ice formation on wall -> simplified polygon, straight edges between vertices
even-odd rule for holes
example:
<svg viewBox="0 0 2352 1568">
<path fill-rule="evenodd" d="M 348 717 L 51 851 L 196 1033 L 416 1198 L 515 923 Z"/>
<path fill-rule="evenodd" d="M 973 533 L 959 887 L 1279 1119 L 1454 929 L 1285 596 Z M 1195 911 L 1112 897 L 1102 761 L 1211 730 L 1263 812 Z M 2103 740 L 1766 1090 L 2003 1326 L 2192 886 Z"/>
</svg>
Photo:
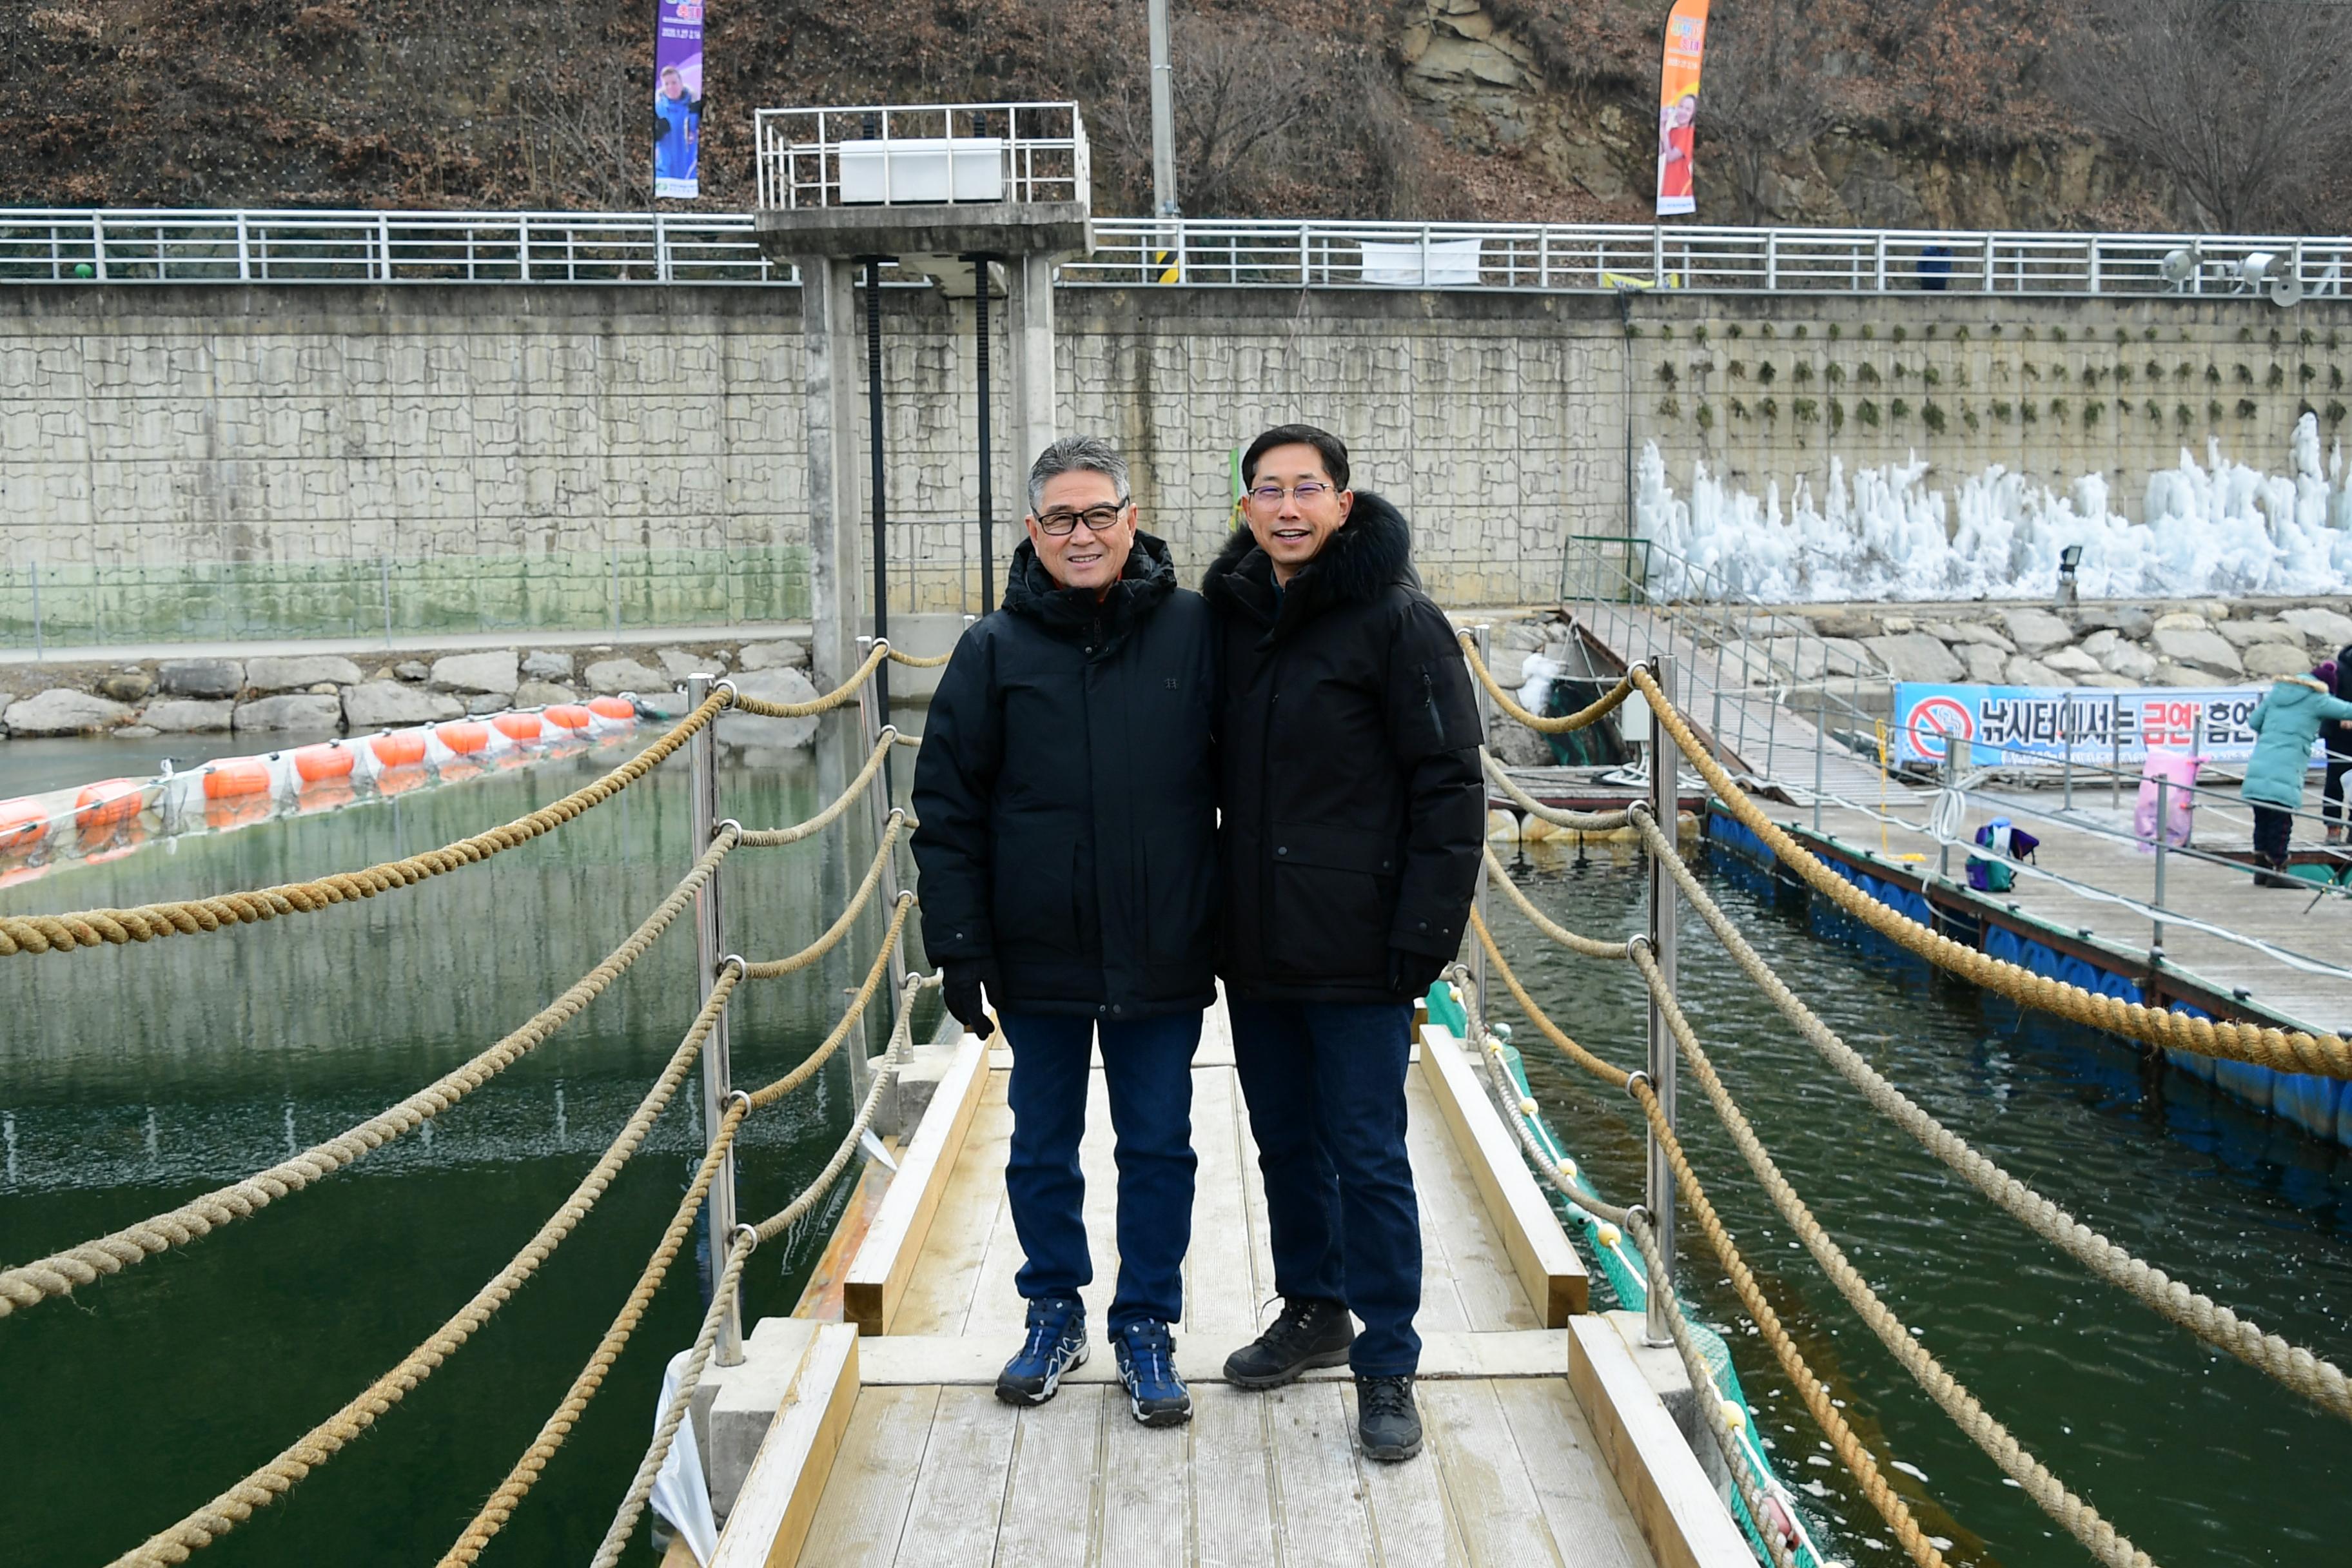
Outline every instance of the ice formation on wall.
<svg viewBox="0 0 2352 1568">
<path fill-rule="evenodd" d="M 1672 489 L 1656 444 L 1647 445 L 1636 471 L 1635 534 L 1659 547 L 1651 552 L 1651 587 L 1675 597 L 1755 597 L 1769 601 L 1910 600 L 2045 597 L 2055 588 L 2061 549 L 2081 544 L 2080 586 L 2084 598 L 2352 593 L 2352 499 L 2340 440 L 2323 463 L 2315 416 L 2305 413 L 2292 437 L 2292 473 L 2276 476 L 2225 459 L 2215 438 L 2202 465 L 2184 447 L 2178 468 L 2150 474 L 2141 521 L 2110 510 L 2106 480 L 2084 475 L 2063 495 L 1997 464 L 1962 481 L 1956 495 L 1927 487 L 1927 462 L 1918 459 L 1856 470 L 1850 479 L 1835 457 L 1820 502 L 1801 477 L 1784 511 L 1777 480 L 1761 499 L 1713 478 L 1696 464 L 1687 502 Z"/>
</svg>

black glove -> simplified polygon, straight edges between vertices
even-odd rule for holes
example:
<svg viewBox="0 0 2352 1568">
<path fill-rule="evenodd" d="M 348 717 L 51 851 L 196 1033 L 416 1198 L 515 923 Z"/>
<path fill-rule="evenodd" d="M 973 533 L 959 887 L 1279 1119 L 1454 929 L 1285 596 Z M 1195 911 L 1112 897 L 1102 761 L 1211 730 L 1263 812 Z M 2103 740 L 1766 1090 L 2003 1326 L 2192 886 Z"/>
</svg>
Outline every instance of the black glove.
<svg viewBox="0 0 2352 1568">
<path fill-rule="evenodd" d="M 1443 973 L 1448 960 L 1409 950 L 1391 948 L 1388 956 L 1388 987 L 1392 992 L 1413 999 L 1425 995 Z"/>
<path fill-rule="evenodd" d="M 993 960 L 974 959 L 945 962 L 942 965 L 942 994 L 947 1010 L 973 1034 L 984 1039 L 992 1036 L 995 1029 L 983 1005 L 983 987 L 992 994 L 1003 989 Z"/>
</svg>

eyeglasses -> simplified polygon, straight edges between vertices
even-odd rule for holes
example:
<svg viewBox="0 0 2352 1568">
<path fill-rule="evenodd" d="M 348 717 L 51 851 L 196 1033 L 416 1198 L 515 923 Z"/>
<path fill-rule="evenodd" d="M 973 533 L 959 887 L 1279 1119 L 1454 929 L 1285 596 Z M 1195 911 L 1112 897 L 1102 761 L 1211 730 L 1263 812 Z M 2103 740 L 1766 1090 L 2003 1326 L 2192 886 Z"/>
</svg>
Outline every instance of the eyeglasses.
<svg viewBox="0 0 2352 1568">
<path fill-rule="evenodd" d="M 1081 522 L 1094 534 L 1101 535 L 1117 527 L 1122 520 L 1129 503 L 1123 500 L 1117 505 L 1093 507 L 1080 511 L 1056 510 L 1040 515 L 1036 520 L 1041 531 L 1054 537 L 1068 536 Z"/>
<path fill-rule="evenodd" d="M 1255 505 L 1269 509 L 1278 507 L 1287 494 L 1302 505 L 1311 505 L 1334 493 L 1335 486 L 1322 481 L 1307 480 L 1288 488 L 1270 484 L 1254 488 L 1248 491 L 1248 499 Z"/>
</svg>

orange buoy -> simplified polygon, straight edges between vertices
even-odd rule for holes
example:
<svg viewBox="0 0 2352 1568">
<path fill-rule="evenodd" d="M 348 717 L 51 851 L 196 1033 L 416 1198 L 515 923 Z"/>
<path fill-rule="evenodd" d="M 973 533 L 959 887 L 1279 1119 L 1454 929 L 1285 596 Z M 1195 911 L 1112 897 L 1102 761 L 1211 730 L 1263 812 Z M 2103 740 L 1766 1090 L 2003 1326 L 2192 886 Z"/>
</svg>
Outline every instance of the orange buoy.
<svg viewBox="0 0 2352 1568">
<path fill-rule="evenodd" d="M 92 784 L 82 788 L 75 797 L 75 821 L 84 840 L 103 840 L 124 824 L 136 819 L 143 806 L 143 782 L 129 778 L 118 778 Z"/>
<path fill-rule="evenodd" d="M 336 809 L 352 804 L 357 797 L 356 790 L 348 778 L 328 777 L 303 786 L 297 804 L 298 812 L 305 815 Z"/>
<path fill-rule="evenodd" d="M 251 795 L 268 795 L 271 788 L 271 773 L 268 763 L 260 758 L 242 758 L 225 761 L 209 766 L 203 774 L 204 794 L 207 800 L 221 800 Z"/>
<path fill-rule="evenodd" d="M 275 814 L 275 804 L 265 790 L 208 797 L 205 812 L 206 826 L 215 832 L 269 821 Z"/>
<path fill-rule="evenodd" d="M 536 742 L 542 737 L 543 725 L 540 716 L 525 712 L 509 711 L 498 715 L 490 721 L 491 725 L 509 740 L 519 743 Z"/>
<path fill-rule="evenodd" d="M 418 766 L 425 762 L 426 748 L 425 735 L 423 731 L 413 730 L 383 733 L 369 738 L 367 743 L 379 767 L 388 769 Z"/>
<path fill-rule="evenodd" d="M 435 737 L 454 754 L 467 755 L 484 752 L 489 745 L 489 728 L 478 721 L 452 721 L 436 726 L 433 732 Z"/>
<path fill-rule="evenodd" d="M 433 780 L 432 771 L 424 766 L 420 760 L 398 766 L 387 766 L 378 773 L 374 781 L 375 793 L 381 797 L 394 796 L 431 784 Z M 421 759 L 421 740 L 419 744 Z"/>
<path fill-rule="evenodd" d="M 300 784 L 305 787 L 330 781 L 348 780 L 355 772 L 357 758 L 352 749 L 339 742 L 326 742 L 298 748 L 290 753 L 290 760 Z"/>
<path fill-rule="evenodd" d="M 49 819 L 47 810 L 28 796 L 0 802 L 0 854 L 23 853 L 38 846 L 47 837 L 49 830 Z"/>
<path fill-rule="evenodd" d="M 590 727 L 593 717 L 587 707 L 576 704 L 555 704 L 544 709 L 541 716 L 547 724 L 566 731 L 583 732 Z"/>
<path fill-rule="evenodd" d="M 594 698 L 586 706 L 593 715 L 611 720 L 633 720 L 637 716 L 633 704 L 619 698 L 610 696 Z"/>
</svg>

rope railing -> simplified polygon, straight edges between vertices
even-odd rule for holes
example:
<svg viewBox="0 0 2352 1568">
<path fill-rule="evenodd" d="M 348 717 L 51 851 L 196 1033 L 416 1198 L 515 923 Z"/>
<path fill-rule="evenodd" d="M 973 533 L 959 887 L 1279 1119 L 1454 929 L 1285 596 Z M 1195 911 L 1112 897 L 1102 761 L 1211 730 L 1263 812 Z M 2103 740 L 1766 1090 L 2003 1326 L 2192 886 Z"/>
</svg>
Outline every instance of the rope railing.
<svg viewBox="0 0 2352 1568">
<path fill-rule="evenodd" d="M 627 1343 L 702 1208 L 711 1184 L 753 1106 L 752 1096 L 739 1093 L 730 1099 L 700 1166 L 651 1257 L 589 1360 L 497 1490 L 440 1560 L 440 1568 L 467 1568 L 501 1530 L 567 1438 Z M 929 981 L 910 975 L 905 983 L 883 1074 L 896 1076 L 911 1024 L 913 996 Z M 838 1029 L 785 1081 L 801 1082 L 835 1051 L 847 1030 Z M 860 1118 L 849 1142 L 852 1148 L 871 1123 L 870 1112 Z M 882 949 L 886 958 L 895 943 L 896 931 Z M 729 1296 L 714 1291 L 714 1300 L 723 1305 Z"/>
<path fill-rule="evenodd" d="M 1581 812 L 1548 805 L 1530 795 L 1485 748 L 1481 748 L 1481 761 L 1489 778 L 1519 809 L 1550 825 L 1580 832 L 1601 833 L 1624 828 L 1628 824 L 1628 813 L 1622 809 L 1597 812 Z"/>
<path fill-rule="evenodd" d="M 659 1077 L 590 1172 L 526 1244 L 463 1307 L 377 1381 L 267 1462 L 196 1510 L 114 1561 L 113 1568 L 153 1568 L 180 1563 L 274 1502 L 352 1442 L 457 1353 L 564 1242 L 641 1146 L 717 1023 L 740 975 L 732 965 L 724 970 Z"/>
<path fill-rule="evenodd" d="M 1632 943 L 1628 941 L 1609 942 L 1582 935 L 1558 923 L 1538 908 L 1508 875 L 1490 845 L 1483 850 L 1486 876 L 1493 884 L 1505 893 L 1524 917 L 1550 941 L 1583 956 L 1622 961 L 1629 956 Z"/>
<path fill-rule="evenodd" d="M 1887 1484 L 1875 1460 L 1855 1435 L 1771 1307 L 1706 1196 L 1645 1073 L 1631 1073 L 1608 1063 L 1574 1041 L 1530 998 L 1475 909 L 1470 921 L 1490 963 L 1531 1022 L 1585 1070 L 1615 1087 L 1627 1089 L 1640 1106 L 1672 1168 L 1676 1189 L 1685 1194 L 1702 1232 L 1747 1312 L 1842 1463 L 1918 1568 L 1940 1568 L 1942 1554 L 1917 1524 L 1906 1501 Z"/>
<path fill-rule="evenodd" d="M 892 812 L 865 878 L 831 926 L 806 947 L 785 958 L 752 962 L 746 970 L 749 977 L 761 980 L 778 978 L 807 967 L 839 943 L 863 912 L 887 869 L 904 821 L 904 813 Z"/>
<path fill-rule="evenodd" d="M 1667 732 L 1731 814 L 1801 878 L 1853 919 L 1919 956 L 2000 995 L 2079 1024 L 2165 1047 L 2260 1065 L 2284 1072 L 2352 1079 L 2352 1044 L 2339 1035 L 2282 1030 L 2273 1026 L 2219 1021 L 2096 994 L 2000 960 L 1937 932 L 1878 901 L 1837 875 L 1770 818 L 1706 751 L 1645 667 L 1636 667 L 1630 677 L 1651 703 L 1657 724 Z"/>
<path fill-rule="evenodd" d="M 1988 1158 L 1909 1099 L 1819 1017 L 1769 965 L 1678 855 L 1670 855 L 1664 864 L 1693 907 L 1742 971 L 1820 1055 L 1874 1106 L 1980 1193 L 2038 1236 L 2168 1320 L 2246 1362 L 2297 1393 L 2347 1420 L 2352 1418 L 2352 1385 L 2340 1367 L 2262 1328 L 2127 1251 Z M 1654 854 L 1667 842 L 1664 834 L 1643 813 L 1642 830 Z"/>
<path fill-rule="evenodd" d="M 1500 709 L 1513 719 L 1543 734 L 1567 733 L 1591 726 L 1622 704 L 1634 689 L 1632 677 L 1622 679 L 1607 692 L 1576 713 L 1556 716 L 1538 715 L 1518 703 L 1509 690 L 1499 684 L 1477 651 L 1474 634 L 1465 629 L 1456 633 L 1472 671 Z"/>
<path fill-rule="evenodd" d="M 613 798 L 650 773 L 714 719 L 727 702 L 716 693 L 649 746 L 591 784 L 507 824 L 434 849 L 353 871 L 262 889 L 122 909 L 96 909 L 53 915 L 0 916 L 0 956 L 58 952 L 221 930 L 236 924 L 268 921 L 282 915 L 317 911 L 421 881 L 483 860 L 536 838 Z"/>
<path fill-rule="evenodd" d="M 743 830 L 738 841 L 745 848 L 778 847 L 799 842 L 824 830 L 848 810 L 871 784 L 894 743 L 900 738 L 895 726 L 886 725 L 859 771 L 835 798 L 815 815 L 793 826 L 777 829 Z"/>
<path fill-rule="evenodd" d="M 831 1188 L 867 1132 L 883 1096 L 902 1068 L 911 1026 L 913 999 L 919 989 L 938 984 L 937 977 L 909 976 L 903 985 L 889 1047 L 850 1128 L 825 1165 L 789 1205 L 756 1226 L 739 1226 L 722 1266 L 710 1307 L 706 1312 L 676 1388 L 657 1422 L 656 1432 L 595 1554 L 591 1568 L 615 1568 L 627 1546 L 707 1366 L 730 1300 L 752 1250 L 790 1228 Z M 881 973 L 878 963 L 853 1007 L 862 1010 Z M 782 1093 L 781 1081 L 768 1089 Z"/>
<path fill-rule="evenodd" d="M 1647 942 L 1635 944 L 1632 957 L 1678 1047 L 1744 1160 L 1782 1217 L 1834 1288 L 1899 1363 L 1968 1436 L 2052 1517 L 2108 1568 L 2153 1568 L 2152 1560 L 2103 1518 L 2096 1509 L 2059 1480 L 1951 1374 L 1873 1290 L 1791 1187 L 1717 1075 Z"/>
<path fill-rule="evenodd" d="M 605 958 L 516 1030 L 405 1100 L 286 1161 L 101 1237 L 0 1273 L 0 1317 L 65 1294 L 178 1246 L 184 1246 L 342 1169 L 453 1107 L 552 1036 L 646 952 L 688 904 L 735 845 L 731 829 L 709 847 L 668 894 Z"/>
</svg>

